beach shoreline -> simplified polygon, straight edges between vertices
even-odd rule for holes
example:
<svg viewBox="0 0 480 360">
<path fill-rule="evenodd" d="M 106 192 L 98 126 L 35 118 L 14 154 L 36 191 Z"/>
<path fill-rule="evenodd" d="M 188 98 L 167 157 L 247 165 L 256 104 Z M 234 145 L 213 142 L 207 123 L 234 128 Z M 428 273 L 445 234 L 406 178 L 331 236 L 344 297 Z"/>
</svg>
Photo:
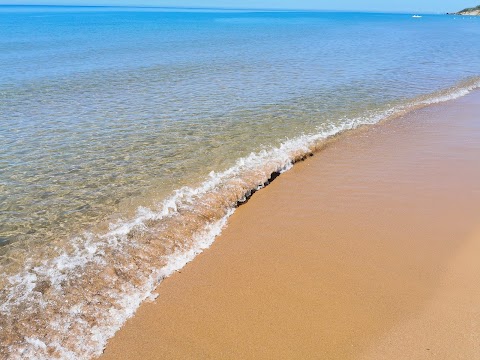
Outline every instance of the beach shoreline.
<svg viewBox="0 0 480 360">
<path fill-rule="evenodd" d="M 368 127 L 340 137 L 316 155 L 300 163 L 255 195 L 232 215 L 227 226 L 211 247 L 179 272 L 164 280 L 157 290 L 159 297 L 153 303 L 145 303 L 108 344 L 102 359 L 275 358 L 322 358 L 326 359 L 371 358 L 467 358 L 480 355 L 475 339 L 480 325 L 475 299 L 480 299 L 478 281 L 480 271 L 471 255 L 480 243 L 477 230 L 480 223 L 480 172 L 480 131 L 476 117 L 480 108 L 480 91 L 475 91 L 462 98 L 416 110 L 399 118 Z"/>
</svg>

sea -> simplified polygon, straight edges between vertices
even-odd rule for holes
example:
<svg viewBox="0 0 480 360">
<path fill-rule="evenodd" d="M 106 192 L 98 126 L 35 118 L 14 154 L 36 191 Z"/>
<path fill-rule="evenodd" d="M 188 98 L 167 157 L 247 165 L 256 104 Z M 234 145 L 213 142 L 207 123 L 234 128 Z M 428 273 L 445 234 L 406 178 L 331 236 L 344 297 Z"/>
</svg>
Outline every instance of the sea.
<svg viewBox="0 0 480 360">
<path fill-rule="evenodd" d="M 458 98 L 480 87 L 480 18 L 455 15 L 149 8 L 38 6 L 0 6 L 0 359 L 93 359 L 101 354 L 107 342 L 144 301 L 154 300 L 156 286 L 210 246 L 228 223 L 228 217 L 254 193 L 307 156 L 320 156 L 326 141 L 358 127 L 386 121 L 418 108 Z"/>
</svg>

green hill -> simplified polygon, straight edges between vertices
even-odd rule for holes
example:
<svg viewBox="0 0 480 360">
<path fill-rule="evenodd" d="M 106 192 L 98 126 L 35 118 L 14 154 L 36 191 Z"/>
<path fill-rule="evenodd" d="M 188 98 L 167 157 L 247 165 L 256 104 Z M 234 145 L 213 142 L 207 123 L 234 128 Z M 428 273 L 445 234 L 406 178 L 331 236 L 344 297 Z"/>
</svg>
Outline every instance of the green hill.
<svg viewBox="0 0 480 360">
<path fill-rule="evenodd" d="M 480 5 L 478 5 L 478 6 L 470 8 L 467 8 L 460 11 L 455 14 L 462 15 L 480 15 Z"/>
</svg>

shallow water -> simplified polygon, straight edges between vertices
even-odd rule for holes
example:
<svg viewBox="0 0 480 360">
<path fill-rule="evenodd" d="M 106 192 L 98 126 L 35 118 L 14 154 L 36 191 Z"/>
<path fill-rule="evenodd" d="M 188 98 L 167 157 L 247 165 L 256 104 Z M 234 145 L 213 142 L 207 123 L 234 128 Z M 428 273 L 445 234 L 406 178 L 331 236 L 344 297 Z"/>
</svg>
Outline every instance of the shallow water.
<svg viewBox="0 0 480 360">
<path fill-rule="evenodd" d="M 318 148 L 326 137 L 362 124 L 372 123 L 426 104 L 460 96 L 479 86 L 480 64 L 480 18 L 429 15 L 416 19 L 409 15 L 297 12 L 183 12 L 137 9 L 28 7 L 0 7 L 0 243 L 0 327 L 0 353 L 16 357 L 91 357 L 100 352 L 105 343 L 160 281 L 211 243 L 238 202 L 255 189 L 264 185 L 273 173 L 287 170 L 293 162 Z"/>
</svg>

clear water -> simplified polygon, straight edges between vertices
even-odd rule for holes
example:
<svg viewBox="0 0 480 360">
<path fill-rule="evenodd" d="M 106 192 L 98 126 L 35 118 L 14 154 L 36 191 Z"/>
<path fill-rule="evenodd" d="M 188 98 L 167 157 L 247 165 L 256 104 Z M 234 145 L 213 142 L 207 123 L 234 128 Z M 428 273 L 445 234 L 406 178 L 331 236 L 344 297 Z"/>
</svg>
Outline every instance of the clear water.
<svg viewBox="0 0 480 360">
<path fill-rule="evenodd" d="M 212 242 L 237 204 L 253 190 L 264 185 L 272 173 L 287 170 L 293 162 L 318 148 L 326 137 L 362 124 L 372 123 L 419 106 L 459 96 L 480 85 L 480 18 L 432 15 L 414 18 L 410 15 L 302 12 L 164 11 L 157 9 L 40 7 L 0 7 L 0 328 L 0 354 L 13 358 L 92 357 L 98 355 L 108 339 L 166 275 L 179 268 Z"/>
</svg>

